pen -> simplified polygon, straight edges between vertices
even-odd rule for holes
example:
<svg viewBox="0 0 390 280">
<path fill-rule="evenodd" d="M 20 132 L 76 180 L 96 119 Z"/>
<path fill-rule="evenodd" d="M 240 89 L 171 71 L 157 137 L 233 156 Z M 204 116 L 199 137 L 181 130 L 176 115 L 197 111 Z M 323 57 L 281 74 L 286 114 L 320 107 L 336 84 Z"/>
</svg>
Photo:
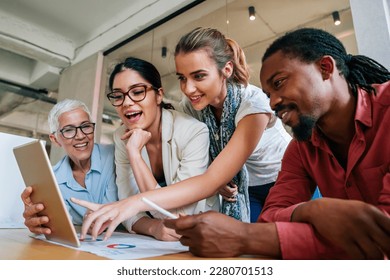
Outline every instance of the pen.
<svg viewBox="0 0 390 280">
<path fill-rule="evenodd" d="M 141 200 L 162 214 L 167 216 L 173 219 L 177 219 L 177 216 L 176 216 L 168 211 L 162 208 L 148 199 L 144 197 L 142 197 Z"/>
</svg>

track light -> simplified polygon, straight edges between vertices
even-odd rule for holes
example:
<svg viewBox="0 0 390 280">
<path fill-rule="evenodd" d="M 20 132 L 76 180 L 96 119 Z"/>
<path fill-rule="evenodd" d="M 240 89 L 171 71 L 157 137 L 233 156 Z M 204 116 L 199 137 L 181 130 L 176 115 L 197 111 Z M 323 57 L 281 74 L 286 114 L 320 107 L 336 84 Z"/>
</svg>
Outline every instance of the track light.
<svg viewBox="0 0 390 280">
<path fill-rule="evenodd" d="M 255 18 L 255 10 L 254 6 L 250 6 L 248 9 L 249 13 L 249 18 L 251 21 L 255 20 L 256 16 Z"/>
<path fill-rule="evenodd" d="M 166 58 L 167 54 L 167 47 L 162 47 L 161 54 L 162 58 Z"/>
<path fill-rule="evenodd" d="M 338 11 L 334 11 L 332 14 L 333 20 L 335 25 L 337 26 L 341 24 L 340 16 Z"/>
</svg>

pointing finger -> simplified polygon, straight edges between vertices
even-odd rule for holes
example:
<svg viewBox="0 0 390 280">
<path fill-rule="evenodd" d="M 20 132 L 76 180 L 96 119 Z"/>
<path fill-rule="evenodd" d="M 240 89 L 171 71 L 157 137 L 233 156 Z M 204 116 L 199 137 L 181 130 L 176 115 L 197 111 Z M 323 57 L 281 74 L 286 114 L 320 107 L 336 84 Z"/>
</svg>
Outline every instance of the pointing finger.
<svg viewBox="0 0 390 280">
<path fill-rule="evenodd" d="M 100 205 L 98 204 L 83 200 L 81 200 L 73 197 L 72 196 L 71 201 L 81 206 L 93 211 L 97 211 L 100 207 Z"/>
</svg>

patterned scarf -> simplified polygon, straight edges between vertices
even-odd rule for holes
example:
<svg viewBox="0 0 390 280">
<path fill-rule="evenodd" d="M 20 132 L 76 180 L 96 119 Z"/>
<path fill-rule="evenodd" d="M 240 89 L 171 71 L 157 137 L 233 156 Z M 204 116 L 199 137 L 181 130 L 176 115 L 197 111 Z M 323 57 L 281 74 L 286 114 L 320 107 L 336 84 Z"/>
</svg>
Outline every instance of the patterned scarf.
<svg viewBox="0 0 390 280">
<path fill-rule="evenodd" d="M 234 121 L 242 99 L 239 85 L 228 84 L 227 91 L 227 95 L 223 105 L 223 110 L 219 128 L 215 117 L 211 109 L 211 105 L 202 110 L 202 117 L 209 129 L 210 135 L 210 155 L 212 160 L 214 160 L 226 145 L 232 136 L 235 130 L 235 125 Z M 240 171 L 232 180 L 238 187 L 238 193 L 235 202 L 230 202 L 223 200 L 220 212 L 244 222 L 250 222 L 250 216 L 249 200 L 248 189 L 248 172 L 245 165 Z"/>
</svg>

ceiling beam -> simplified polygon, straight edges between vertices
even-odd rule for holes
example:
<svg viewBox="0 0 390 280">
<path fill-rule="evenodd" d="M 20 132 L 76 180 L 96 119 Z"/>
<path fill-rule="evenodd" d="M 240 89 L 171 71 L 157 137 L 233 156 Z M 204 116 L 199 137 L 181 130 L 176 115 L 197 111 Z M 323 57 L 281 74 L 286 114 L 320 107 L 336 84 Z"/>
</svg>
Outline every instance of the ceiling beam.
<svg viewBox="0 0 390 280">
<path fill-rule="evenodd" d="M 9 14 L 5 13 L 0 10 L 0 48 L 19 54 L 26 57 L 46 63 L 51 66 L 63 68 L 69 66 L 74 54 L 74 47 L 72 42 L 68 39 L 50 31 L 42 27 L 38 27 L 14 17 Z"/>
</svg>

